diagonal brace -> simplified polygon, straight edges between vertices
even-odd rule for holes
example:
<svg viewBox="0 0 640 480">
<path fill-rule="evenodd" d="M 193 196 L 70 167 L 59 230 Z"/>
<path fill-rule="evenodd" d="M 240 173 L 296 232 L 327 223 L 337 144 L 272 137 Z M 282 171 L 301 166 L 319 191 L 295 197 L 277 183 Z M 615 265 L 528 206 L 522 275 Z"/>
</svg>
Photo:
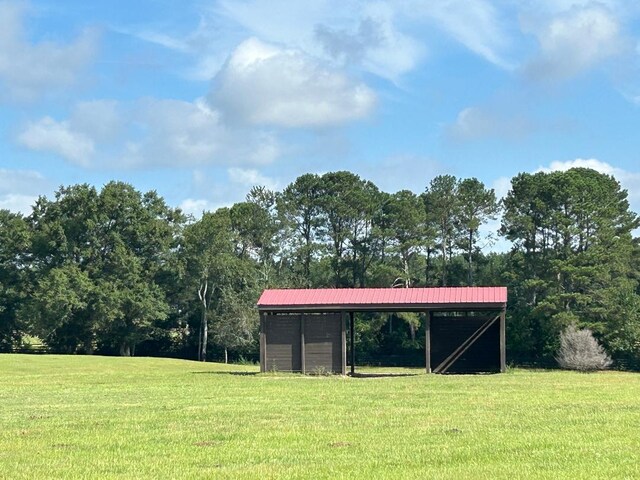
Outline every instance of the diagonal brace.
<svg viewBox="0 0 640 480">
<path fill-rule="evenodd" d="M 453 352 L 440 364 L 432 371 L 435 373 L 445 373 L 482 335 L 500 318 L 500 314 L 489 319 L 483 324 Z"/>
</svg>

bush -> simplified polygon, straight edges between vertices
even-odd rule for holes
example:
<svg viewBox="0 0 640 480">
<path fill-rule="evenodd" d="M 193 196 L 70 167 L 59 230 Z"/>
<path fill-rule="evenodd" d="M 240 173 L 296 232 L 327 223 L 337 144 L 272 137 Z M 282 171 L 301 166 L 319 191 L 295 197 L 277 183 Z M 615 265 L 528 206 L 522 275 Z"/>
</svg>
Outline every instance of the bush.
<svg viewBox="0 0 640 480">
<path fill-rule="evenodd" d="M 577 329 L 575 325 L 570 325 L 567 329 L 562 332 L 560 336 L 560 341 L 561 345 L 556 359 L 561 367 L 567 369 L 583 371 L 590 371 L 606 369 L 612 364 L 611 358 L 606 353 L 603 348 L 593 336 L 592 331 L 588 329 Z"/>
</svg>

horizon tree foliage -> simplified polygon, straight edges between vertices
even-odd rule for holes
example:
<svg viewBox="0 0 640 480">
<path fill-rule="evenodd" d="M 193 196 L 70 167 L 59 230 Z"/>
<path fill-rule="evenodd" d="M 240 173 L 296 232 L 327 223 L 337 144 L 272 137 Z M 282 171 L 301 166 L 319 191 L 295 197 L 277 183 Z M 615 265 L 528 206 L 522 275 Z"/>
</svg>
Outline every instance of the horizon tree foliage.
<svg viewBox="0 0 640 480">
<path fill-rule="evenodd" d="M 191 298 L 195 300 L 196 295 L 200 305 L 198 344 L 198 360 L 207 361 L 207 348 L 210 342 L 210 318 L 212 322 L 213 343 L 224 349 L 227 361 L 227 349 L 232 348 L 243 347 L 250 343 L 256 323 L 251 321 L 247 312 L 251 312 L 255 302 L 256 288 L 255 281 L 257 269 L 248 257 L 249 253 L 247 249 L 241 246 L 246 239 L 236 239 L 237 231 L 232 227 L 233 211 L 224 207 L 214 212 L 205 212 L 201 219 L 189 225 L 185 229 L 181 255 L 185 266 L 185 284 L 192 293 Z"/>
<path fill-rule="evenodd" d="M 501 234 L 514 243 L 506 276 L 511 287 L 511 327 L 514 332 L 512 346 L 529 356 L 549 357 L 557 350 L 559 333 L 571 323 L 590 328 L 609 350 L 611 327 L 624 321 L 620 317 L 633 318 L 638 286 L 638 240 L 631 234 L 640 224 L 638 216 L 630 211 L 626 192 L 613 177 L 589 169 L 577 168 L 562 172 L 521 174 L 512 179 L 512 188 L 505 199 Z M 624 310 L 617 301 L 614 292 L 622 287 L 631 295 Z"/>
<path fill-rule="evenodd" d="M 630 211 L 626 193 L 614 178 L 585 168 L 563 172 L 520 174 L 513 178 L 511 190 L 499 205 L 494 192 L 476 179 L 441 175 L 432 179 L 420 196 L 408 190 L 382 192 L 375 184 L 347 171 L 302 175 L 279 192 L 255 185 L 244 200 L 193 219 L 170 207 L 155 192 L 141 193 L 123 182 L 110 182 L 100 190 L 85 184 L 60 187 L 51 200 L 41 196 L 27 217 L 0 210 L 0 350 L 12 350 L 35 337 L 50 351 L 80 353 L 170 355 L 207 360 L 257 356 L 258 317 L 254 306 L 263 288 L 382 287 L 408 288 L 425 286 L 508 285 L 509 295 L 507 348 L 512 361 L 551 362 L 559 346 L 560 333 L 570 324 L 590 329 L 619 365 L 640 367 L 640 247 L 634 233 L 640 224 L 637 215 Z M 384 314 L 357 317 L 356 347 L 359 356 L 370 359 L 402 351 L 403 358 L 422 359 L 420 349 L 422 320 L 418 315 Z M 485 225 L 501 214 L 500 234 L 513 244 L 510 253 L 483 252 L 491 240 Z"/>
<path fill-rule="evenodd" d="M 164 320 L 169 310 L 163 290 L 155 279 L 167 267 L 169 254 L 175 245 L 184 217 L 176 210 L 170 209 L 154 191 L 142 194 L 123 182 L 109 182 L 100 192 L 86 184 L 59 188 L 53 201 L 41 196 L 28 219 L 32 232 L 30 275 L 32 288 L 22 307 L 22 316 L 42 342 L 56 351 L 92 353 L 96 347 L 116 350 L 122 355 L 133 355 L 137 344 L 151 337 L 156 320 Z"/>
<path fill-rule="evenodd" d="M 467 285 L 474 286 L 474 273 L 473 258 L 477 253 L 478 229 L 488 221 L 495 219 L 499 209 L 498 203 L 493 189 L 487 189 L 484 184 L 475 178 L 470 178 L 459 181 L 457 189 L 458 204 L 457 217 L 455 222 L 458 235 L 458 242 L 467 258 L 468 270 Z"/>
<path fill-rule="evenodd" d="M 351 172 L 341 171 L 327 173 L 320 177 L 320 193 L 319 200 L 320 234 L 331 252 L 330 261 L 333 273 L 333 286 L 338 287 L 366 287 L 367 271 L 374 257 L 373 230 L 374 217 L 380 206 L 380 191 L 372 182 L 366 181 Z"/>
<path fill-rule="evenodd" d="M 20 344 L 25 332 L 25 326 L 21 321 L 17 313 L 24 301 L 28 278 L 27 273 L 29 261 L 28 253 L 31 233 L 25 220 L 20 214 L 12 213 L 7 210 L 0 210 L 0 351 L 9 349 Z"/>
<path fill-rule="evenodd" d="M 285 236 L 292 260 L 292 269 L 295 277 L 300 279 L 298 283 L 307 288 L 312 285 L 311 272 L 312 259 L 319 249 L 318 240 L 319 234 L 318 230 L 321 224 L 320 214 L 321 178 L 315 174 L 304 174 L 296 179 L 293 183 L 289 184 L 277 198 L 276 202 L 278 214 L 283 221 L 283 229 L 287 232 Z"/>
<path fill-rule="evenodd" d="M 435 228 L 437 243 L 440 253 L 441 271 L 440 286 L 448 286 L 450 264 L 453 258 L 456 219 L 459 211 L 458 180 L 453 175 L 439 175 L 432 180 L 423 194 L 423 199 L 428 220 Z"/>
</svg>

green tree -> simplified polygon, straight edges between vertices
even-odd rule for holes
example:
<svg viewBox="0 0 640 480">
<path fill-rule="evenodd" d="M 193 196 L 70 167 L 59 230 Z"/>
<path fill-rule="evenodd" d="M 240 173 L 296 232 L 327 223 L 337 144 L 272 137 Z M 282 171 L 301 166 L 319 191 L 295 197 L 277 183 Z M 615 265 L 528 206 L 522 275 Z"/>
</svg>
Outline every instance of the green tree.
<svg viewBox="0 0 640 480">
<path fill-rule="evenodd" d="M 306 174 L 297 178 L 294 182 L 287 186 L 277 200 L 278 213 L 283 220 L 283 227 L 292 234 L 288 237 L 293 253 L 295 273 L 302 278 L 301 284 L 307 288 L 311 286 L 311 264 L 313 255 L 319 249 L 316 240 L 320 223 L 320 208 L 321 186 L 320 176 L 313 174 Z M 301 265 L 301 272 L 297 271 L 297 265 Z"/>
<path fill-rule="evenodd" d="M 193 292 L 193 297 L 198 299 L 201 308 L 198 342 L 198 360 L 207 361 L 207 348 L 209 341 L 209 315 L 216 292 L 225 287 L 232 273 L 230 265 L 235 257 L 233 250 L 234 246 L 231 227 L 231 217 L 229 209 L 224 208 L 213 212 L 205 212 L 200 220 L 190 225 L 185 229 L 182 255 L 186 266 L 187 288 Z M 237 253 L 244 258 L 245 253 L 242 249 Z"/>
<path fill-rule="evenodd" d="M 374 219 L 381 206 L 380 192 L 375 185 L 350 172 L 341 171 L 327 173 L 321 177 L 320 204 L 321 233 L 326 240 L 332 253 L 331 260 L 335 286 L 355 286 L 364 287 L 366 283 L 367 270 L 374 258 L 375 252 L 373 246 L 373 225 Z M 344 275 L 345 267 L 351 270 L 349 278 Z"/>
<path fill-rule="evenodd" d="M 387 219 L 387 227 L 390 232 L 390 241 L 392 245 L 392 249 L 398 256 L 401 264 L 401 268 L 398 277 L 404 288 L 412 288 L 414 279 L 420 275 L 410 268 L 415 264 L 414 260 L 425 244 L 425 237 L 427 233 L 425 227 L 426 217 L 424 207 L 419 197 L 409 190 L 402 190 L 390 196 L 384 208 Z"/>
<path fill-rule="evenodd" d="M 457 217 L 459 209 L 458 186 L 458 181 L 455 176 L 447 175 L 441 175 L 434 178 L 430 183 L 423 195 L 423 200 L 425 205 L 427 220 L 434 227 L 441 254 L 441 286 L 446 286 L 448 281 L 449 265 L 453 255 L 455 235 L 455 221 Z"/>
<path fill-rule="evenodd" d="M 18 311 L 25 298 L 28 284 L 28 248 L 30 241 L 30 232 L 24 218 L 19 214 L 12 213 L 7 210 L 0 210 L 0 351 L 11 350 L 14 346 L 19 345 L 22 338 L 25 333 L 25 326 L 20 321 Z"/>
<path fill-rule="evenodd" d="M 632 232 L 640 223 L 637 216 L 629 210 L 627 194 L 613 177 L 588 169 L 579 168 L 563 172 L 520 174 L 512 180 L 512 189 L 506 197 L 501 233 L 514 242 L 512 255 L 511 272 L 514 313 L 519 319 L 521 333 L 528 330 L 531 340 L 524 340 L 532 349 L 529 354 L 549 356 L 556 349 L 559 333 L 571 323 L 579 322 L 579 326 L 590 328 L 598 337 L 611 340 L 612 319 L 621 312 L 611 309 L 612 304 L 601 299 L 611 298 L 605 292 L 621 278 L 635 282 L 638 247 L 632 237 Z M 633 312 L 627 312 L 624 316 L 631 317 Z"/>
<path fill-rule="evenodd" d="M 34 330 L 44 336 L 43 341 L 52 347 L 73 351 L 81 349 L 90 354 L 96 344 L 117 349 L 123 354 L 133 354 L 136 344 L 152 336 L 155 322 L 165 319 L 169 308 L 164 292 L 157 283 L 161 277 L 166 277 L 184 218 L 180 212 L 169 208 L 155 192 L 142 194 L 129 185 L 121 182 L 110 182 L 98 193 L 92 186 L 80 185 L 59 188 L 53 200 L 39 198 L 28 220 L 32 230 L 31 254 L 32 258 L 30 275 L 33 291 L 23 309 L 32 323 Z M 61 301 L 57 309 L 47 308 Z"/>
<path fill-rule="evenodd" d="M 466 252 L 468 266 L 467 285 L 474 285 L 474 277 L 473 258 L 476 248 L 479 227 L 489 220 L 495 219 L 498 211 L 498 205 L 494 190 L 485 188 L 484 184 L 475 178 L 460 180 L 457 189 L 458 209 L 455 223 L 461 240 L 462 250 Z"/>
</svg>

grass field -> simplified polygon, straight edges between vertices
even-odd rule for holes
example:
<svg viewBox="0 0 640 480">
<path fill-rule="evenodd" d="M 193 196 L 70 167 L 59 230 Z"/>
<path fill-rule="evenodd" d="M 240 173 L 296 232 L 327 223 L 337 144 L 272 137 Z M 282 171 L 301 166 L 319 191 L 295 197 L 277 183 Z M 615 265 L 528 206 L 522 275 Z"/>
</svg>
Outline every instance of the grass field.
<svg viewBox="0 0 640 480">
<path fill-rule="evenodd" d="M 514 370 L 502 375 L 451 376 L 423 375 L 396 377 L 355 378 L 257 374 L 257 367 L 228 366 L 167 359 L 48 356 L 0 355 L 0 477 L 9 479 L 58 478 L 363 478 L 510 478 L 640 478 L 640 374 L 616 372 L 585 374 L 557 371 Z"/>
</svg>

